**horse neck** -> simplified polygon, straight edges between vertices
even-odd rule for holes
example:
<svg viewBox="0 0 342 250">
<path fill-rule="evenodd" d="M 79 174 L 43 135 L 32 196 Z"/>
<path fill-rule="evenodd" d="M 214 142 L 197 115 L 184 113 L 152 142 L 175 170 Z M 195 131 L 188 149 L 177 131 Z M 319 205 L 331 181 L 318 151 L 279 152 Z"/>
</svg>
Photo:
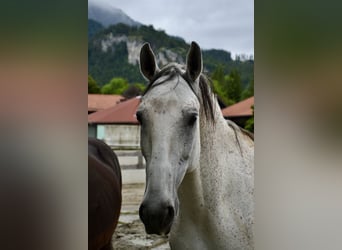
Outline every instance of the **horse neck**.
<svg viewBox="0 0 342 250">
<path fill-rule="evenodd" d="M 210 121 L 204 114 L 201 114 L 200 123 L 200 133 L 201 155 L 201 162 L 206 159 L 210 159 L 215 160 L 215 158 L 219 158 L 221 156 L 214 150 L 222 148 L 221 142 L 225 140 L 225 135 L 227 135 L 227 129 L 229 129 L 226 121 L 223 117 L 221 110 L 216 100 L 215 99 L 213 103 L 214 107 L 214 121 Z"/>
</svg>

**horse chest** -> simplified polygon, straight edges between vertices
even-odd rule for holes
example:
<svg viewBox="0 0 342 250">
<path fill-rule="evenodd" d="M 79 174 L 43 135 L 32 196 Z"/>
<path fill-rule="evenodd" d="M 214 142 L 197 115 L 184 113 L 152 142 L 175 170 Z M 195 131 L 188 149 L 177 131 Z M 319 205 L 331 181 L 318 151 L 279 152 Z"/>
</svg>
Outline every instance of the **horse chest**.
<svg viewBox="0 0 342 250">
<path fill-rule="evenodd" d="M 170 245 L 172 249 L 225 249 L 229 244 L 225 232 L 224 227 L 220 226 L 218 221 L 207 214 L 203 211 L 202 212 L 198 211 L 193 211 L 192 216 L 188 215 L 180 216 L 178 222 L 174 226 L 176 227 L 171 231 L 170 241 Z"/>
<path fill-rule="evenodd" d="M 227 221 L 223 221 L 209 214 L 202 216 L 200 212 L 194 211 L 193 216 L 185 217 L 187 215 L 180 216 L 171 232 L 170 239 L 170 245 L 172 249 L 247 249 L 253 249 L 247 236 L 245 224 L 240 220 L 240 216 L 236 216 L 230 212 Z"/>
<path fill-rule="evenodd" d="M 194 173 L 186 176 L 179 191 L 180 203 L 180 210 L 171 231 L 170 244 L 172 248 L 177 249 L 226 249 L 222 246 L 227 246 L 228 243 L 226 237 L 226 229 L 225 224 L 226 218 L 221 218 L 217 215 L 223 214 L 216 209 L 226 207 L 218 205 L 218 198 L 212 195 L 211 198 L 203 196 L 203 193 L 206 193 L 207 189 L 198 185 L 200 183 L 199 178 L 199 172 Z"/>
</svg>

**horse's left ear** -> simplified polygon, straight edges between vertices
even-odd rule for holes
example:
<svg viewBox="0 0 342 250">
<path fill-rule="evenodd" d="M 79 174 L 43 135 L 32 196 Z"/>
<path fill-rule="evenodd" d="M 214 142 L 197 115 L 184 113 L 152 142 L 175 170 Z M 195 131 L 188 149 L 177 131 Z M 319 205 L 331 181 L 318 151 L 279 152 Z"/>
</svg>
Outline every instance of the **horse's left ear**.
<svg viewBox="0 0 342 250">
<path fill-rule="evenodd" d="M 187 56 L 186 67 L 186 73 L 191 80 L 194 81 L 198 78 L 202 71 L 202 57 L 201 50 L 199 46 L 196 42 L 192 42 L 191 45 L 189 52 Z"/>
</svg>

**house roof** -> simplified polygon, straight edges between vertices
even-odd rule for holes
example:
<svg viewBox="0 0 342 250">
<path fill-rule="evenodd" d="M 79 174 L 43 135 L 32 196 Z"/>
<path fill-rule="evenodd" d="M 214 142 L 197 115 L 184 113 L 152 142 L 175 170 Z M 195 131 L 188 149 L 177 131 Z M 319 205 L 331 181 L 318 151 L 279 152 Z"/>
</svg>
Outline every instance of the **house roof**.
<svg viewBox="0 0 342 250">
<path fill-rule="evenodd" d="M 98 111 L 89 115 L 88 116 L 88 123 L 105 124 L 138 124 L 138 122 L 135 115 L 137 109 L 140 102 L 140 97 L 135 97 L 128 100 L 121 102 L 113 107 Z"/>
<path fill-rule="evenodd" d="M 123 99 L 124 99 L 124 97 L 120 95 L 114 95 L 94 94 L 88 94 L 88 111 L 96 111 L 104 109 L 115 106 L 118 103 Z"/>
<path fill-rule="evenodd" d="M 226 108 L 222 109 L 223 116 L 226 117 L 248 116 L 252 116 L 253 114 L 252 106 L 254 105 L 254 96 L 232 105 Z"/>
</svg>

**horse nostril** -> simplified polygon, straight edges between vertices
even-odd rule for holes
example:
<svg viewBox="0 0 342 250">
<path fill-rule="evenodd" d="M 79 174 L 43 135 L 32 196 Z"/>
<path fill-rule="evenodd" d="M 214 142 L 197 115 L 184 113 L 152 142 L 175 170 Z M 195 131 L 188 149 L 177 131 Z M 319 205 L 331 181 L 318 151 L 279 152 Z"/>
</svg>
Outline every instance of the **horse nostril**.
<svg viewBox="0 0 342 250">
<path fill-rule="evenodd" d="M 143 204 L 141 204 L 139 210 L 139 214 L 140 218 L 144 223 L 145 209 L 145 205 Z"/>
<path fill-rule="evenodd" d="M 175 212 L 174 211 L 174 207 L 172 206 L 168 206 L 167 209 L 168 210 L 167 213 L 168 211 L 167 216 L 168 220 L 172 220 L 174 216 Z"/>
<path fill-rule="evenodd" d="M 151 234 L 168 234 L 170 230 L 175 214 L 175 209 L 171 202 L 155 202 L 149 201 L 145 201 L 140 205 L 139 210 L 139 215 L 141 220 L 145 226 L 146 233 Z"/>
</svg>

